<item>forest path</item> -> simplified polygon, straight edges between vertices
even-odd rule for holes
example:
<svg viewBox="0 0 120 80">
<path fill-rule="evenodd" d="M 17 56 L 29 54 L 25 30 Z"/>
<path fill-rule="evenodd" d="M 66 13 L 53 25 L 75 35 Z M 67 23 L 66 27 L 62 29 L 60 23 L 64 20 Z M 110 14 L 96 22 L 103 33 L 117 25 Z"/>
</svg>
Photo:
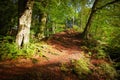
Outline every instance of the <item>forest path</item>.
<svg viewBox="0 0 120 80">
<path fill-rule="evenodd" d="M 37 56 L 37 55 L 30 59 L 20 59 L 8 61 L 0 62 L 0 80 L 33 80 L 78 80 L 77 76 L 73 74 L 70 73 L 66 74 L 65 73 L 61 71 L 61 65 L 66 63 L 70 63 L 71 60 L 77 60 L 84 56 L 84 54 L 82 54 L 82 51 L 80 47 L 81 45 L 82 40 L 78 37 L 78 33 L 77 33 L 72 30 L 68 31 L 65 31 L 54 35 L 50 38 L 47 40 L 46 44 L 42 46 L 42 49 L 43 57 L 41 57 Z"/>
<path fill-rule="evenodd" d="M 54 35 L 47 41 L 48 45 L 49 45 L 53 48 L 49 50 L 48 51 L 52 54 L 44 54 L 47 58 L 48 56 L 48 61 L 51 62 L 55 62 L 59 63 L 60 61 L 60 63 L 69 62 L 71 60 L 75 59 L 77 60 L 81 58 L 81 57 L 85 57 L 81 54 L 82 52 L 80 46 L 81 40 L 80 42 L 80 38 L 75 35 L 78 35 L 78 33 L 77 33 L 72 30 L 69 31 L 67 31 L 59 33 Z"/>
</svg>

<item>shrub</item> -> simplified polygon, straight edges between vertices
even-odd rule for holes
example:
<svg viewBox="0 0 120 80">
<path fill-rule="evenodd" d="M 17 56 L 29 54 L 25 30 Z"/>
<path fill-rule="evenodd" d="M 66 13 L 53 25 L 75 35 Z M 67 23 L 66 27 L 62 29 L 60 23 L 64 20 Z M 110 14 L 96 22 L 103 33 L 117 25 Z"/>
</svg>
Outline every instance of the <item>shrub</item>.
<svg viewBox="0 0 120 80">
<path fill-rule="evenodd" d="M 85 78 L 86 80 L 87 75 L 90 74 L 91 74 L 91 69 L 88 67 L 90 67 L 90 63 L 88 59 L 86 58 L 81 58 L 78 60 L 73 60 L 72 63 L 73 67 L 73 71 L 78 75 L 80 79 L 84 79 Z"/>
<path fill-rule="evenodd" d="M 20 56 L 29 57 L 33 56 L 33 55 L 35 52 L 36 47 L 35 44 L 32 43 L 28 45 L 28 46 L 21 49 L 19 49 L 17 45 L 14 41 L 14 37 L 10 36 L 8 36 L 0 38 L 0 59 L 2 60 L 7 59 L 11 59 L 16 58 Z"/>
<path fill-rule="evenodd" d="M 99 59 L 105 59 L 107 56 L 105 52 L 104 51 L 104 50 L 99 49 L 97 55 L 95 56 Z"/>
<path fill-rule="evenodd" d="M 1 60 L 5 59 L 16 58 L 16 54 L 18 53 L 18 49 L 15 43 L 11 43 L 5 42 L 7 43 L 3 42 L 1 43 L 0 44 L 0 59 L 3 59 Z"/>
<path fill-rule="evenodd" d="M 99 65 L 96 71 L 97 73 L 98 71 L 98 73 L 101 78 L 102 76 L 106 78 L 106 80 L 114 80 L 117 75 L 117 73 L 113 66 L 112 66 L 109 64 L 105 62 L 100 64 Z"/>
</svg>

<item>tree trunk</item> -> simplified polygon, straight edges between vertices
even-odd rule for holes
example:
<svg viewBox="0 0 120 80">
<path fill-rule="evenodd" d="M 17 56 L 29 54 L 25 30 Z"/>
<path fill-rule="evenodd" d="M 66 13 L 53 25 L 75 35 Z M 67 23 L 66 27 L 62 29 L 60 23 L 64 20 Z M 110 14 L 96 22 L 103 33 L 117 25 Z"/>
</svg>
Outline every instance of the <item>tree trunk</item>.
<svg viewBox="0 0 120 80">
<path fill-rule="evenodd" d="M 32 10 L 33 4 L 33 0 L 19 0 L 19 19 L 18 32 L 16 38 L 16 42 L 19 47 L 22 47 L 20 46 L 25 45 L 29 43 L 30 28 L 31 24 Z"/>
<path fill-rule="evenodd" d="M 95 12 L 95 10 L 98 0 L 95 0 L 95 1 L 91 10 L 91 12 L 87 22 L 85 26 L 85 28 L 82 34 L 85 39 L 88 39 L 89 37 L 88 32 L 90 28 L 91 23 L 93 18 L 93 16 Z"/>
<path fill-rule="evenodd" d="M 83 36 L 83 38 L 88 39 L 89 39 L 88 31 L 89 31 L 93 17 L 93 16 L 96 11 L 101 9 L 107 6 L 108 5 L 113 4 L 119 2 L 120 2 L 120 0 L 114 0 L 110 2 L 109 2 L 102 6 L 98 8 L 96 8 L 96 6 L 99 0 L 95 0 L 93 6 L 91 10 L 90 16 L 89 17 L 84 30 L 82 34 Z"/>
<path fill-rule="evenodd" d="M 45 38 L 45 30 L 47 18 L 47 14 L 45 13 L 43 13 L 41 19 L 40 32 L 38 35 L 39 39 L 41 39 Z"/>
</svg>

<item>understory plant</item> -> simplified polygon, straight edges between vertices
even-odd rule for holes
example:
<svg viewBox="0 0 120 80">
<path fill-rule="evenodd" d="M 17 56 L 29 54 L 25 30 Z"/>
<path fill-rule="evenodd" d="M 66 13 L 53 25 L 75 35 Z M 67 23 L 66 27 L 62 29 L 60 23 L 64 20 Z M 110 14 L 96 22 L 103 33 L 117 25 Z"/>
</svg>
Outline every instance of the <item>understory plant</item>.
<svg viewBox="0 0 120 80">
<path fill-rule="evenodd" d="M 27 46 L 20 49 L 20 47 L 19 49 L 17 45 L 14 41 L 13 39 L 12 41 L 13 38 L 9 36 L 8 38 L 8 36 L 6 37 L 1 39 L 0 42 L 0 60 L 10 59 L 14 59 L 20 57 L 20 56 L 28 58 L 34 57 L 32 56 L 37 55 L 41 56 L 42 55 L 41 51 L 42 53 L 42 48 L 43 44 L 41 43 L 29 43 Z"/>
</svg>

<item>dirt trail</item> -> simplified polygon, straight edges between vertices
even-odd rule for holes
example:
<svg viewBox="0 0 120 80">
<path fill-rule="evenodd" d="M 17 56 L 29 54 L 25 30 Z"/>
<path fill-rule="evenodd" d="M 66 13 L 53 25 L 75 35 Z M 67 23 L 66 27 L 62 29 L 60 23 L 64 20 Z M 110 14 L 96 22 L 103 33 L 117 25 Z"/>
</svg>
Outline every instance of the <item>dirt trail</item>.
<svg viewBox="0 0 120 80">
<path fill-rule="evenodd" d="M 42 57 L 36 56 L 31 59 L 20 59 L 8 61 L 0 62 L 0 80 L 78 80 L 77 76 L 73 74 L 69 73 L 68 74 L 64 74 L 60 69 L 61 64 L 63 63 L 67 63 L 74 59 L 78 59 L 85 56 L 82 54 L 82 50 L 80 49 L 81 41 L 76 35 L 78 35 L 79 34 L 75 32 L 71 30 L 72 31 L 67 31 L 59 33 L 54 35 L 46 41 L 48 46 L 49 44 L 50 48 L 46 47 L 46 45 L 44 46 L 43 47 L 44 56 Z"/>
<path fill-rule="evenodd" d="M 48 44 L 52 46 L 52 50 L 48 52 L 50 52 L 54 51 L 53 54 L 48 54 L 50 55 L 46 54 L 44 55 L 47 56 L 49 59 L 50 57 L 49 61 L 50 63 L 53 62 L 51 63 L 55 62 L 57 63 L 61 62 L 59 63 L 69 62 L 71 60 L 76 59 L 77 60 L 81 58 L 81 57 L 85 57 L 80 53 L 82 53 L 82 49 L 81 51 L 80 46 L 81 42 L 78 36 L 77 38 L 76 35 L 79 34 L 75 32 L 71 30 L 72 31 L 67 31 L 56 34 L 51 37 L 47 42 Z M 54 55 L 55 54 L 57 55 Z"/>
</svg>

